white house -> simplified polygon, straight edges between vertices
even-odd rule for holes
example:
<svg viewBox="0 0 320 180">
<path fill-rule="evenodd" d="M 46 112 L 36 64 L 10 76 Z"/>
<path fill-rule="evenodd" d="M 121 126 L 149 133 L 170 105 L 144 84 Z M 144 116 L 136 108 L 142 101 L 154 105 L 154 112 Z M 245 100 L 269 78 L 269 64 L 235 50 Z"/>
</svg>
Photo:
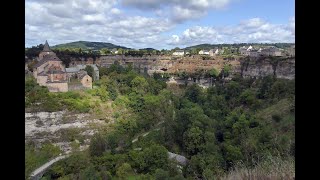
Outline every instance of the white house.
<svg viewBox="0 0 320 180">
<path fill-rule="evenodd" d="M 200 50 L 199 53 L 199 55 L 209 55 L 209 51 L 207 50 Z"/>
<path fill-rule="evenodd" d="M 185 53 L 184 50 L 176 50 L 175 53 L 174 51 L 172 55 L 177 56 L 184 56 Z"/>
</svg>

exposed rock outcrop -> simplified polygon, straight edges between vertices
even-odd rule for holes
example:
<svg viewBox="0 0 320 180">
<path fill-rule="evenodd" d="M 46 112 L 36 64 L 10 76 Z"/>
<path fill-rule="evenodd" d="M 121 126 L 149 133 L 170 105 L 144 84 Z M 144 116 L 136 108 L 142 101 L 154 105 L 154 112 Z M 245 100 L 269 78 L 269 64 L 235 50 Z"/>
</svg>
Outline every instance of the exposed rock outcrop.
<svg viewBox="0 0 320 180">
<path fill-rule="evenodd" d="M 247 57 L 240 60 L 240 66 L 234 67 L 233 71 L 231 72 L 234 74 L 238 73 L 242 75 L 240 76 L 247 77 L 262 77 L 270 75 L 274 75 L 278 78 L 290 79 L 294 79 L 295 77 L 295 58 L 273 57 L 267 57 L 251 58 Z"/>
</svg>

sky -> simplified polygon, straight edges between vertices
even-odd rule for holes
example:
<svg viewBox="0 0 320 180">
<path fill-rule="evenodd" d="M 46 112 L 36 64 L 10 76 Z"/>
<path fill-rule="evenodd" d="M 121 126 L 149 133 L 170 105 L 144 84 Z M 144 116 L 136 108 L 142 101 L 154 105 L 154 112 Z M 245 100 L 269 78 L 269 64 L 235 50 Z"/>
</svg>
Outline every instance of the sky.
<svg viewBox="0 0 320 180">
<path fill-rule="evenodd" d="M 44 43 L 46 39 L 51 46 L 58 44 L 79 41 L 106 42 L 137 49 L 142 48 L 169 49 L 177 47 L 183 48 L 194 45 L 206 43 L 211 44 L 236 43 L 295 43 L 295 7 L 294 0 L 197 0 L 26 0 L 25 5 L 25 46 L 29 47 Z"/>
</svg>

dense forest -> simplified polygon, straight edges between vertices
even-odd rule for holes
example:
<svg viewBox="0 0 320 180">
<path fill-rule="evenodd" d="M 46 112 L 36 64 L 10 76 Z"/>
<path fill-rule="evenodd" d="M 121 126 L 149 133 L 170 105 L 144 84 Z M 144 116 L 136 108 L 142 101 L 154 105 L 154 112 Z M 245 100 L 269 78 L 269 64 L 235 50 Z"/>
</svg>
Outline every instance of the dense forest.
<svg viewBox="0 0 320 180">
<path fill-rule="evenodd" d="M 119 112 L 115 112 L 115 120 L 111 131 L 102 131 L 94 135 L 88 150 L 84 151 L 74 151 L 70 157 L 58 162 L 47 171 L 42 179 L 165 179 L 172 180 L 195 179 L 218 179 L 228 176 L 231 172 L 240 174 L 244 170 L 251 170 L 251 177 L 258 174 L 260 178 L 266 178 L 272 172 L 278 172 L 274 177 L 278 178 L 289 177 L 294 173 L 294 167 L 295 147 L 295 80 L 278 79 L 272 76 L 261 78 L 243 78 L 239 76 L 233 77 L 231 81 L 226 81 L 219 75 L 212 87 L 204 89 L 196 85 L 167 85 L 161 76 L 150 77 L 144 74 L 140 74 L 130 67 L 124 68 L 116 64 L 108 68 L 100 69 L 100 80 L 94 83 L 96 88 L 82 92 L 50 93 L 45 87 L 41 87 L 36 84 L 33 78 L 26 78 L 26 87 L 25 91 L 26 107 L 29 111 L 56 111 L 64 109 L 76 112 L 87 112 L 97 116 L 105 113 L 102 107 L 92 102 L 92 97 L 98 97 L 100 103 L 111 102 L 114 106 L 121 107 Z M 31 144 L 26 145 L 26 152 L 27 156 L 26 167 L 35 166 L 35 159 L 37 154 L 47 159 L 59 153 L 57 149 L 48 145 L 38 150 Z M 187 166 L 181 166 L 168 158 L 168 151 L 184 156 L 189 160 Z M 138 138 L 137 142 L 132 142 L 133 138 L 145 132 L 150 132 L 147 136 Z M 249 179 L 249 176 L 241 178 Z"/>
</svg>

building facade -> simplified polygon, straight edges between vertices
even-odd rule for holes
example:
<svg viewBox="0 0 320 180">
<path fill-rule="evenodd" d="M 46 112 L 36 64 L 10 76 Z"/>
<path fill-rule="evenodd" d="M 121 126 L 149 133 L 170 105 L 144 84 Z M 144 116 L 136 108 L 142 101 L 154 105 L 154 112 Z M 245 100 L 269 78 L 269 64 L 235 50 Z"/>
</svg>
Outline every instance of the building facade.
<svg viewBox="0 0 320 180">
<path fill-rule="evenodd" d="M 65 67 L 62 62 L 56 55 L 53 51 L 51 51 L 47 41 L 46 40 L 43 50 L 40 52 L 39 57 L 39 61 L 34 67 L 33 71 L 33 75 L 36 79 L 39 85 L 48 87 L 49 91 L 52 92 L 68 92 L 67 76 L 66 72 Z"/>
<path fill-rule="evenodd" d="M 50 92 L 66 92 L 69 90 L 68 85 L 68 79 L 70 79 L 66 71 L 66 69 L 63 63 L 50 48 L 47 41 L 46 40 L 43 50 L 39 53 L 38 62 L 33 68 L 33 75 L 40 86 L 46 86 Z M 92 83 L 92 78 L 91 80 L 91 85 Z"/>
<path fill-rule="evenodd" d="M 185 53 L 184 50 L 177 50 L 171 55 L 178 56 L 184 56 Z"/>
</svg>

